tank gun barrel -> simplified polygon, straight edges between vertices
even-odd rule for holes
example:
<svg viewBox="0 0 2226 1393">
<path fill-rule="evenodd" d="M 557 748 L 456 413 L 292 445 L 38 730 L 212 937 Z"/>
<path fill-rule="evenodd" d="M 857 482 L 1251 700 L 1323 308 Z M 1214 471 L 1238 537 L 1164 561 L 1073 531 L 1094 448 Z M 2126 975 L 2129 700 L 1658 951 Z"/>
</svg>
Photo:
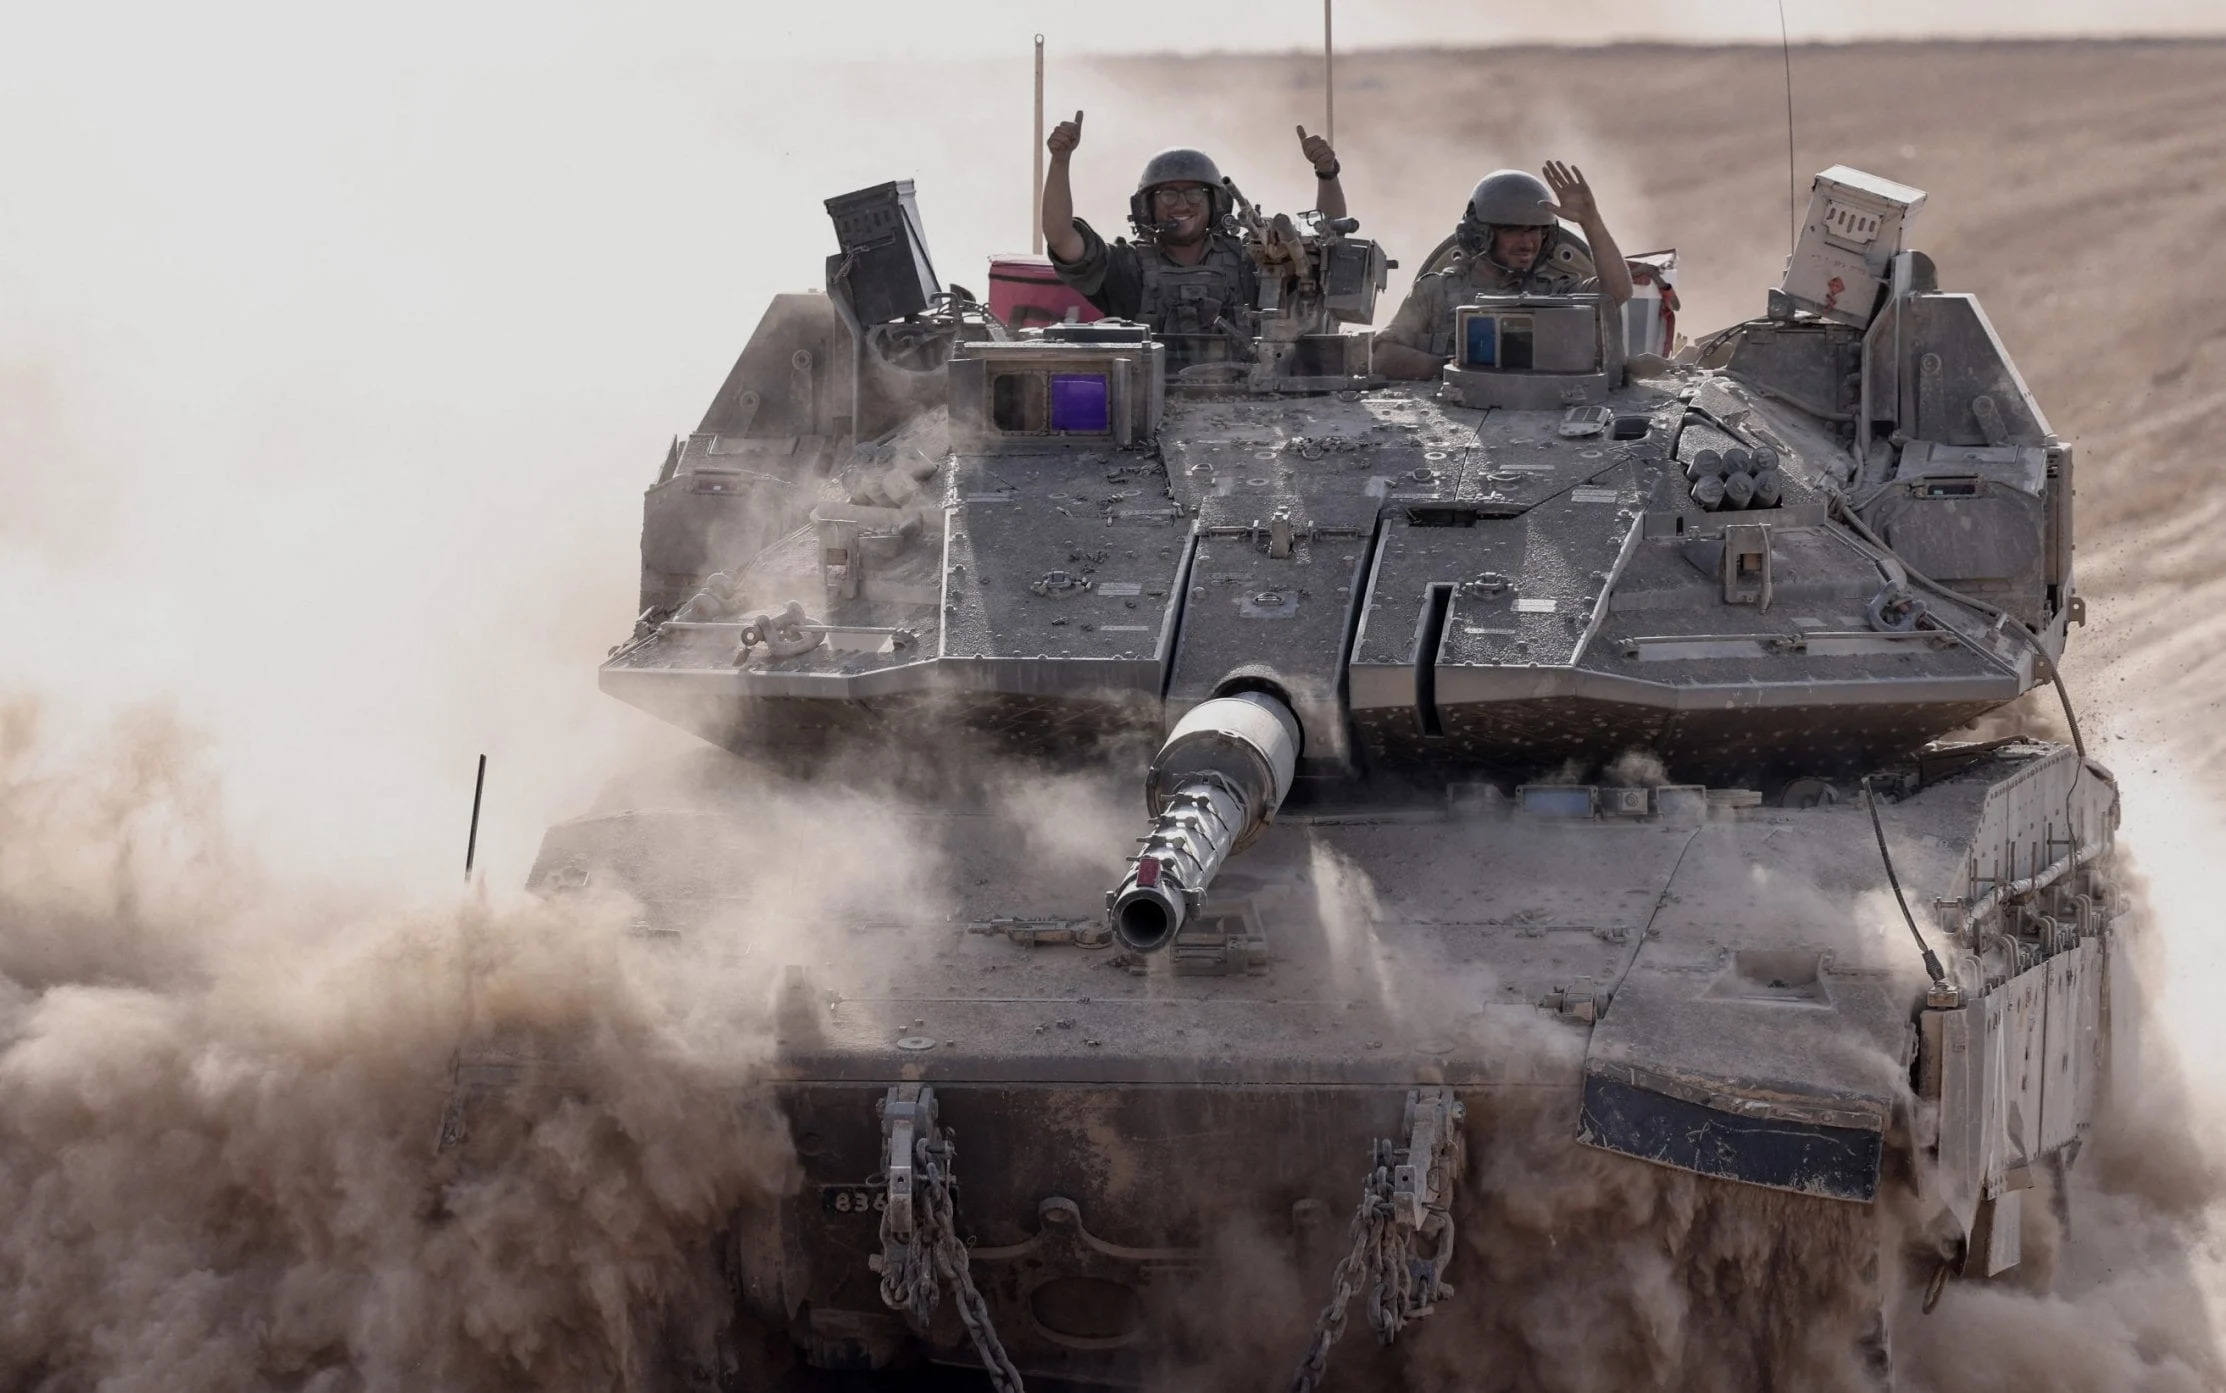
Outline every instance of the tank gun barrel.
<svg viewBox="0 0 2226 1393">
<path fill-rule="evenodd" d="M 1168 945 L 1202 903 L 1207 889 L 1229 856 L 1250 843 L 1266 827 L 1290 789 L 1300 741 L 1298 722 L 1284 703 L 1268 693 L 1248 692 L 1205 701 L 1180 720 L 1155 756 L 1146 780 L 1146 803 L 1154 821 L 1125 877 L 1106 898 L 1112 932 L 1131 950 L 1150 953 Z"/>
</svg>

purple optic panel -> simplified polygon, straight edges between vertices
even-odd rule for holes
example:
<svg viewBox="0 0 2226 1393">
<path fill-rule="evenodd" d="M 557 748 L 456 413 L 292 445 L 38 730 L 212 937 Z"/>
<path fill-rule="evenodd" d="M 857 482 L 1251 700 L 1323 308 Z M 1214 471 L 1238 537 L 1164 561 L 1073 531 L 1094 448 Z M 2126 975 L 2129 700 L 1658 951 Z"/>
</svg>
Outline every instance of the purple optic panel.
<svg viewBox="0 0 2226 1393">
<path fill-rule="evenodd" d="M 1107 378 L 1102 375 L 1056 374 L 1050 375 L 1050 427 L 1055 432 L 1106 433 L 1110 428 Z"/>
</svg>

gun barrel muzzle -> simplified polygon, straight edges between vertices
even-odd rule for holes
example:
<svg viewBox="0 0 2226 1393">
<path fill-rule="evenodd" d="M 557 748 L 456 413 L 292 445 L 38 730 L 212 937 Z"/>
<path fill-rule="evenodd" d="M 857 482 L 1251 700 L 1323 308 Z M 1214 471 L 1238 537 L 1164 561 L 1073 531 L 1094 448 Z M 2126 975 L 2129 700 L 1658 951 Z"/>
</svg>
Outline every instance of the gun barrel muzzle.
<svg viewBox="0 0 2226 1393">
<path fill-rule="evenodd" d="M 1146 801 L 1154 821 L 1124 879 L 1107 895 L 1109 925 L 1123 944 L 1136 952 L 1153 952 L 1169 944 L 1203 901 L 1205 891 L 1230 854 L 1250 843 L 1267 824 L 1289 791 L 1300 741 L 1297 721 L 1282 701 L 1267 693 L 1249 692 L 1202 702 L 1178 723 L 1154 758 L 1146 783 Z"/>
</svg>

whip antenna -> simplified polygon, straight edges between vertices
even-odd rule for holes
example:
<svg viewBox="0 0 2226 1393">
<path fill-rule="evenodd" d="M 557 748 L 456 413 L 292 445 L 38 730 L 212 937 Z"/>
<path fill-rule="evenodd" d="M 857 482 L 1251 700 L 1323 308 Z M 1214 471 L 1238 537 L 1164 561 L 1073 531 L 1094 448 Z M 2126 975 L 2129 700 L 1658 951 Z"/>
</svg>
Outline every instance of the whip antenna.
<svg viewBox="0 0 2226 1393">
<path fill-rule="evenodd" d="M 1324 135 L 1331 145 L 1335 144 L 1334 88 L 1334 59 L 1332 17 L 1333 0 L 1323 0 L 1324 65 L 1325 127 Z"/>
<path fill-rule="evenodd" d="M 1788 149 L 1788 184 L 1789 260 L 1798 241 L 1798 215 L 1796 209 L 1798 180 L 1796 170 L 1793 90 L 1790 61 L 1790 42 L 1785 13 L 1784 0 L 1778 0 L 1777 7 L 1781 30 L 1781 50 L 1783 59 L 1786 102 L 1786 122 Z"/>
<path fill-rule="evenodd" d="M 1034 37 L 1034 107 L 1033 178 L 1031 205 L 1032 252 L 1039 255 L 1044 252 L 1044 236 L 1042 228 L 1042 201 L 1044 182 L 1045 137 L 1044 122 L 1044 35 L 1038 32 Z"/>
<path fill-rule="evenodd" d="M 467 885 L 471 878 L 476 851 L 476 843 L 479 826 L 487 760 L 486 755 L 482 753 L 478 758 L 464 869 L 464 875 Z"/>
</svg>

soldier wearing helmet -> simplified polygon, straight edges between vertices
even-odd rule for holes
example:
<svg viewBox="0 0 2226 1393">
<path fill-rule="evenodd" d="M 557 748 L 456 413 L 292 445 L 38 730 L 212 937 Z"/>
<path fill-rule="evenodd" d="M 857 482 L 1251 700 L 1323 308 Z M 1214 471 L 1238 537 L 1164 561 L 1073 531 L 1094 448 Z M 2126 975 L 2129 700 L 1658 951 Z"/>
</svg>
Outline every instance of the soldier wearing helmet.
<svg viewBox="0 0 2226 1393">
<path fill-rule="evenodd" d="M 1607 228 L 1580 169 L 1548 161 L 1543 181 L 1521 170 L 1498 170 L 1476 184 L 1456 235 L 1461 250 L 1444 269 L 1420 275 L 1391 323 L 1374 337 L 1373 360 L 1376 371 L 1389 377 L 1430 378 L 1452 357 L 1455 308 L 1481 294 L 1598 292 L 1619 306 L 1633 294 L 1631 273 Z M 1583 233 L 1582 242 L 1560 225 L 1563 220 L 1577 223 Z"/>
<path fill-rule="evenodd" d="M 1088 223 L 1074 216 L 1069 164 L 1081 137 L 1082 111 L 1058 124 L 1046 140 L 1051 157 L 1041 209 L 1045 241 L 1057 274 L 1105 314 L 1142 321 L 1157 334 L 1168 335 L 1171 367 L 1197 360 L 1200 340 L 1180 336 L 1251 336 L 1258 293 L 1256 267 L 1230 229 L 1231 198 L 1213 161 L 1198 150 L 1177 148 L 1160 152 L 1147 163 L 1131 198 L 1130 221 L 1137 236 L 1108 244 Z M 1316 172 L 1318 209 L 1327 217 L 1346 214 L 1337 158 L 1328 141 L 1298 128 L 1303 153 Z"/>
</svg>

